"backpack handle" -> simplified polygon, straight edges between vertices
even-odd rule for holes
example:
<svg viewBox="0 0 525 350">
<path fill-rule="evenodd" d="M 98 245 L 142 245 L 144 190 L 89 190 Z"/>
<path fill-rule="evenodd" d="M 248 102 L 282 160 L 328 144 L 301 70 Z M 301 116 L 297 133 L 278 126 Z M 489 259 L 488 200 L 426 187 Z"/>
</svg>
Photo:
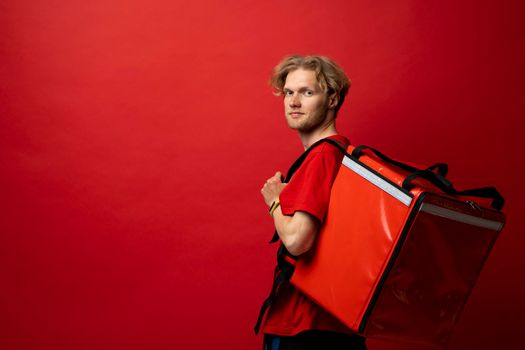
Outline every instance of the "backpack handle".
<svg viewBox="0 0 525 350">
<path fill-rule="evenodd" d="M 409 191 L 414 187 L 413 181 L 418 178 L 422 178 L 427 180 L 447 194 L 455 196 L 469 196 L 492 199 L 491 207 L 499 211 L 503 208 L 505 201 L 502 195 L 497 190 L 495 187 L 484 187 L 459 191 L 454 188 L 452 183 L 438 173 L 427 169 L 415 172 L 407 176 L 403 182 L 402 187 Z"/>
<path fill-rule="evenodd" d="M 361 145 L 354 148 L 352 155 L 355 159 L 359 159 L 363 154 L 363 150 L 368 150 L 372 151 L 375 155 L 384 161 L 396 166 L 408 172 L 413 173 L 418 171 L 427 170 L 436 170 L 442 177 L 446 177 L 448 170 L 448 165 L 444 163 L 437 163 L 425 169 L 420 169 L 398 161 L 388 157 L 379 151 L 369 146 Z"/>
</svg>

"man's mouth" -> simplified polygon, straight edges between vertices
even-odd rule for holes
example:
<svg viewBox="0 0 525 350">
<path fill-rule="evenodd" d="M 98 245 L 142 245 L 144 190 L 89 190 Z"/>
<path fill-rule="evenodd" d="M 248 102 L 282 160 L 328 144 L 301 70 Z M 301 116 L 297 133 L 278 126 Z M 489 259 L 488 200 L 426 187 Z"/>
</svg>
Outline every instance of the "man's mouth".
<svg viewBox="0 0 525 350">
<path fill-rule="evenodd" d="M 290 112 L 289 115 L 293 117 L 298 117 L 304 114 L 305 113 L 299 112 Z"/>
</svg>

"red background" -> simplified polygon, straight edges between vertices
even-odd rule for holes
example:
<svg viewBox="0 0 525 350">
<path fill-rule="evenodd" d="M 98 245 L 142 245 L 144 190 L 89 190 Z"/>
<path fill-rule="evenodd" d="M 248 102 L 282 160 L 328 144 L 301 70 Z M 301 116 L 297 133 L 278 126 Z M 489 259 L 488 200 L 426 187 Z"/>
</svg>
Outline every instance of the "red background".
<svg viewBox="0 0 525 350">
<path fill-rule="evenodd" d="M 524 73 L 523 6 L 521 1 L 257 1 L 48 1 L 4 0 L 0 6 L 0 345 L 1 349 L 258 349 L 262 338 L 253 336 L 252 328 L 261 302 L 269 290 L 275 247 L 267 245 L 272 226 L 259 192 L 262 183 L 278 169 L 283 171 L 302 150 L 298 138 L 285 126 L 280 99 L 273 96 L 266 83 L 272 67 L 287 53 L 319 53 L 331 56 L 344 67 L 354 84 L 339 116 L 338 129 L 356 144 L 372 144 L 395 158 L 421 163 L 448 162 L 457 188 L 494 185 L 506 196 L 508 222 L 477 284 L 452 337 L 450 349 L 517 349 L 525 322 L 523 263 L 524 188 L 519 164 L 523 158 Z M 372 340 L 368 343 L 371 350 L 425 348 Z"/>
</svg>

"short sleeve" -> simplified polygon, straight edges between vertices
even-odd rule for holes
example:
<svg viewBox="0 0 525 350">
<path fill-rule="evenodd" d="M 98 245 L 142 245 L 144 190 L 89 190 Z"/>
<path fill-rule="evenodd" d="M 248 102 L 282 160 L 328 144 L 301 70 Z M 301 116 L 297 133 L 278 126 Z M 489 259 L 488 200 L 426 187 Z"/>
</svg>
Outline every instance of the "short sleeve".
<svg viewBox="0 0 525 350">
<path fill-rule="evenodd" d="M 343 155 L 338 149 L 331 145 L 327 144 L 323 144 L 309 154 L 303 163 L 292 177 L 290 181 L 280 194 L 280 201 L 281 209 L 284 215 L 292 215 L 297 211 L 304 211 L 314 216 L 321 222 L 323 222 L 327 211 L 330 198 L 331 187 L 341 163 Z"/>
</svg>

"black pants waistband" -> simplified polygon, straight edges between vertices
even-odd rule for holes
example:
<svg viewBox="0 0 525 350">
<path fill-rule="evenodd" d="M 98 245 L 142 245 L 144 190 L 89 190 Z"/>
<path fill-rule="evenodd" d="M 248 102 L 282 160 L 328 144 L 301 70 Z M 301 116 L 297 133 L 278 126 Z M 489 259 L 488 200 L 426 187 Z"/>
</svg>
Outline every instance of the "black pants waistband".
<svg viewBox="0 0 525 350">
<path fill-rule="evenodd" d="M 366 339 L 361 336 L 327 331 L 309 330 L 293 336 L 277 336 L 265 333 L 263 350 L 366 350 Z"/>
</svg>

